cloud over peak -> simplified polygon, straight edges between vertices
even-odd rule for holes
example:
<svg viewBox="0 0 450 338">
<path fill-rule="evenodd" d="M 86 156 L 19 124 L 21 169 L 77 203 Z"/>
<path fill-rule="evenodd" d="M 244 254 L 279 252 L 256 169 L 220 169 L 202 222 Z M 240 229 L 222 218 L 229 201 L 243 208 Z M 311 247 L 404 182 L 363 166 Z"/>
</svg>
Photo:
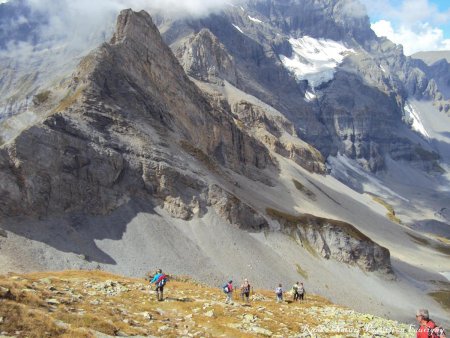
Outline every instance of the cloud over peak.
<svg viewBox="0 0 450 338">
<path fill-rule="evenodd" d="M 443 29 L 439 26 L 450 22 L 450 8 L 446 10 L 442 11 L 433 3 L 428 0 L 404 0 L 395 2 L 391 0 L 362 0 L 368 9 L 372 17 L 379 18 L 372 24 L 372 28 L 378 36 L 385 36 L 395 43 L 404 45 L 405 54 L 410 55 L 419 51 L 444 50 L 450 49 L 450 39 L 446 38 Z"/>
</svg>

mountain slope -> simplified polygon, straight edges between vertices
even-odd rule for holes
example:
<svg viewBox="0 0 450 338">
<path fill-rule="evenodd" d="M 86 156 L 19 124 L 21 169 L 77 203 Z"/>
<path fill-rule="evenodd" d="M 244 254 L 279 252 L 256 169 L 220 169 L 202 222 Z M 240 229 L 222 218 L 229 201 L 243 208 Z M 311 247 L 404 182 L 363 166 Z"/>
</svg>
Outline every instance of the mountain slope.
<svg viewBox="0 0 450 338">
<path fill-rule="evenodd" d="M 353 308 L 407 321 L 417 307 L 432 307 L 438 319 L 449 316 L 428 293 L 448 292 L 448 243 L 407 226 L 418 219 L 439 219 L 445 225 L 445 210 L 435 217 L 432 212 L 448 202 L 448 196 L 436 187 L 444 183 L 447 160 L 444 143 L 439 147 L 416 132 L 405 123 L 405 104 L 413 116 L 414 100 L 438 97 L 423 63 L 416 63 L 402 55 L 402 49 L 385 40 L 375 38 L 363 17 L 348 27 L 342 1 L 311 1 L 316 17 L 333 10 L 337 13 L 325 20 L 324 36 L 304 37 L 302 32 L 312 28 L 303 24 L 297 1 L 284 8 L 280 1 L 270 1 L 270 19 L 260 2 L 249 2 L 246 8 L 234 7 L 202 19 L 176 20 L 156 14 L 163 39 L 147 13 L 128 10 L 120 14 L 113 38 L 83 59 L 72 76 L 36 96 L 32 106 L 37 118 L 9 135 L 0 149 L 1 226 L 6 237 L 0 237 L 2 269 L 25 271 L 99 267 L 123 274 L 139 276 L 151 266 L 161 266 L 178 274 L 195 274 L 200 280 L 215 284 L 227 278 L 249 277 L 261 286 L 273 287 L 280 279 L 293 282 L 302 275 L 312 290 Z M 320 64 L 320 86 L 311 85 L 309 74 L 302 80 L 281 61 L 290 59 L 301 73 L 302 67 Z M 287 12 L 298 13 L 284 23 L 280 21 Z M 396 214 L 406 225 L 386 216 Z M 340 36 L 331 35 L 333 27 L 339 27 Z"/>
<path fill-rule="evenodd" d="M 391 333 L 396 337 L 414 333 L 413 329 L 408 325 L 360 313 L 334 305 L 322 298 L 308 293 L 303 303 L 291 303 L 290 297 L 286 293 L 286 302 L 279 304 L 275 303 L 272 291 L 256 289 L 252 291 L 252 301 L 250 305 L 245 304 L 235 297 L 235 303 L 231 305 L 224 304 L 224 295 L 219 288 L 212 288 L 186 278 L 172 278 L 165 289 L 166 302 L 158 302 L 145 280 L 121 277 L 98 271 L 68 271 L 59 273 L 45 273 L 5 277 L 0 278 L 0 296 L 3 304 L 0 310 L 0 331 L 9 334 L 19 331 L 24 335 L 54 337 L 68 336 L 75 337 L 100 337 L 137 335 L 146 336 L 199 336 L 210 337 L 222 335 L 237 337 L 284 336 L 292 336 L 313 331 L 328 337 L 344 328 L 336 317 L 346 317 L 346 330 L 370 334 L 381 333 Z M 297 316 L 300 310 L 303 316 Z"/>
</svg>

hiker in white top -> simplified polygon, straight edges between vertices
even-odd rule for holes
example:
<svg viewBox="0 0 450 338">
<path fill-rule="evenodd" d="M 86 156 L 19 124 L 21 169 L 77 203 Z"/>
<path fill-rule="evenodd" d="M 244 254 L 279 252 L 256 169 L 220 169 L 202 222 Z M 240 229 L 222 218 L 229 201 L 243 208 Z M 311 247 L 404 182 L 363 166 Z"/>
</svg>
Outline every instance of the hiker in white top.
<svg viewBox="0 0 450 338">
<path fill-rule="evenodd" d="M 277 303 L 283 302 L 283 293 L 282 284 L 278 284 L 280 285 L 275 289 L 276 299 Z"/>
<path fill-rule="evenodd" d="M 248 281 L 248 279 L 244 279 L 244 281 L 242 285 L 241 286 L 241 295 L 242 301 L 246 301 L 248 304 L 250 300 L 249 300 L 251 289 L 251 287 Z"/>
<path fill-rule="evenodd" d="M 303 301 L 304 299 L 305 291 L 303 283 L 300 283 L 300 287 L 298 289 L 298 299 Z"/>
</svg>

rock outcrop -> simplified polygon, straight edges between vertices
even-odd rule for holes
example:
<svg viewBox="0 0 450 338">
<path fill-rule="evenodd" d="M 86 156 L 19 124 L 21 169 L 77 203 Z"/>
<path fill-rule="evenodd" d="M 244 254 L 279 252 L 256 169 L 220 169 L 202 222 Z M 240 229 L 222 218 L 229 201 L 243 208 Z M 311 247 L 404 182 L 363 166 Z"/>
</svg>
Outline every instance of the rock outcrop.
<svg viewBox="0 0 450 338">
<path fill-rule="evenodd" d="M 237 84 L 237 73 L 233 58 L 227 52 L 224 45 L 207 29 L 202 29 L 199 33 L 194 36 L 189 38 L 187 42 L 180 48 L 175 51 L 176 55 L 187 74 L 199 80 L 216 82 L 219 80 L 225 80 L 233 84 Z"/>
<path fill-rule="evenodd" d="M 269 149 L 274 152 L 292 160 L 307 170 L 314 173 L 325 174 L 326 172 L 325 160 L 320 152 L 310 145 L 298 138 L 295 128 L 292 123 L 283 116 L 277 112 L 270 113 L 261 107 L 244 100 L 234 104 L 232 109 L 236 116 L 239 122 L 243 124 L 244 130 L 248 130 L 254 137 L 262 142 Z"/>
<path fill-rule="evenodd" d="M 379 245 L 350 224 L 345 222 L 323 218 L 307 214 L 299 216 L 289 215 L 272 209 L 268 209 L 268 215 L 274 219 L 278 220 L 282 227 L 282 230 L 294 238 L 307 250 L 313 255 L 317 255 L 325 259 L 331 259 L 352 265 L 356 265 L 366 271 L 378 271 L 393 276 L 393 271 L 391 266 L 389 250 Z"/>
</svg>

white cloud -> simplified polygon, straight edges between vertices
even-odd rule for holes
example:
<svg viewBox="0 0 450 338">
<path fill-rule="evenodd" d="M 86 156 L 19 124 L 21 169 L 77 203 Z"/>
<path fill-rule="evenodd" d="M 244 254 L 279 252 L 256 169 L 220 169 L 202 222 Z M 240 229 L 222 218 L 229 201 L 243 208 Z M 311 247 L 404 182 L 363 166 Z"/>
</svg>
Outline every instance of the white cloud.
<svg viewBox="0 0 450 338">
<path fill-rule="evenodd" d="M 419 22 L 427 22 L 435 26 L 450 21 L 450 8 L 445 11 L 440 11 L 438 7 L 429 0 L 403 0 L 395 6 L 393 0 L 361 0 L 367 8 L 370 15 L 406 25 L 410 25 Z"/>
<path fill-rule="evenodd" d="M 394 28 L 392 22 L 385 20 L 381 20 L 372 24 L 372 28 L 378 36 L 382 36 L 386 37 L 395 43 L 403 45 L 405 54 L 410 55 L 416 52 L 421 51 L 450 50 L 450 39 L 445 39 L 443 30 L 437 27 L 434 27 L 428 23 L 419 23 L 414 25 L 400 24 L 399 28 Z"/>
<path fill-rule="evenodd" d="M 429 0 L 404 0 L 395 2 L 392 0 L 362 0 L 372 17 L 383 18 L 373 24 L 372 28 L 378 36 L 385 36 L 397 44 L 402 44 L 404 47 L 405 54 L 411 54 L 418 51 L 424 51 L 450 49 L 450 39 L 446 38 L 443 30 L 440 25 L 450 22 L 450 9 L 441 12 L 438 7 Z"/>
<path fill-rule="evenodd" d="M 121 9 L 130 8 L 137 10 L 147 10 L 151 13 L 160 12 L 166 12 L 173 17 L 187 16 L 198 17 L 204 16 L 219 10 L 232 3 L 240 0 L 188 0 L 182 1 L 174 0 L 66 0 L 25 0 L 33 15 L 46 17 L 47 24 L 42 24 L 34 30 L 38 36 L 39 44 L 32 43 L 26 47 L 26 41 L 17 42 L 13 41 L 9 42 L 7 51 L 0 51 L 0 56 L 11 56 L 26 59 L 29 55 L 17 52 L 21 50 L 40 51 L 50 48 L 64 48 L 68 47 L 73 50 L 81 52 L 96 46 L 101 42 L 109 40 L 113 32 L 116 16 Z M 19 25 L 24 18 L 19 18 L 7 23 L 10 28 L 15 25 Z"/>
</svg>

